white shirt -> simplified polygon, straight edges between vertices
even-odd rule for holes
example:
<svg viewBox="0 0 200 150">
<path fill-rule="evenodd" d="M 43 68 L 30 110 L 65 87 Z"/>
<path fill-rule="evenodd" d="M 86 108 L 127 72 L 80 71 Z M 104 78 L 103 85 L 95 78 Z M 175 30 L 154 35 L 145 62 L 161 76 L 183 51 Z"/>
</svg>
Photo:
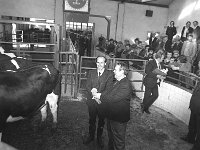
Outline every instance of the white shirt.
<svg viewBox="0 0 200 150">
<path fill-rule="evenodd" d="M 98 76 L 101 76 L 103 73 L 105 69 L 106 68 L 102 69 L 101 71 L 97 70 Z"/>
</svg>

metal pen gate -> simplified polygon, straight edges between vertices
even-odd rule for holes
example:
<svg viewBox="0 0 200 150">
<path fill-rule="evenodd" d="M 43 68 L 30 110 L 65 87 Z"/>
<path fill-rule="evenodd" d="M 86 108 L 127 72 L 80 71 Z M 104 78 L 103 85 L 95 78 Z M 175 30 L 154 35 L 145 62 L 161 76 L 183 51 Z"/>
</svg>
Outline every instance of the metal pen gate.
<svg viewBox="0 0 200 150">
<path fill-rule="evenodd" d="M 75 52 L 69 52 L 70 48 L 65 51 L 61 51 L 61 27 L 55 24 L 51 23 L 32 22 L 28 21 L 8 20 L 4 20 L 0 19 L 0 24 L 8 25 L 13 31 L 13 24 L 15 27 L 22 27 L 26 26 L 25 32 L 20 32 L 20 37 L 27 37 L 20 41 L 16 40 L 16 35 L 11 32 L 6 30 L 0 34 L 1 35 L 0 42 L 1 46 L 4 48 L 5 52 L 12 52 L 16 54 L 16 56 L 23 57 L 28 59 L 34 62 L 51 63 L 58 69 L 59 69 L 62 75 L 62 89 L 61 87 L 62 96 L 68 96 L 73 98 L 77 98 L 78 86 L 78 77 L 79 55 Z M 45 30 L 33 30 L 32 27 L 34 25 L 40 26 L 45 28 Z M 31 35 L 37 33 L 37 40 L 32 40 Z M 47 26 L 51 28 L 50 30 L 46 31 Z M 17 28 L 14 29 L 17 30 Z M 47 36 L 45 36 L 48 35 L 48 39 Z"/>
</svg>

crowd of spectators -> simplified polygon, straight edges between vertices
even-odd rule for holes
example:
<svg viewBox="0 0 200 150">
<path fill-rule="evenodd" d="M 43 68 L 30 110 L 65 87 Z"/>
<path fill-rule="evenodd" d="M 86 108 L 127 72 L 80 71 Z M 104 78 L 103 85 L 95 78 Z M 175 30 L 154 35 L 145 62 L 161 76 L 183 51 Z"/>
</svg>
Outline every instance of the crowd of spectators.
<svg viewBox="0 0 200 150">
<path fill-rule="evenodd" d="M 95 48 L 105 53 L 111 57 L 126 59 L 141 59 L 149 61 L 154 58 L 154 54 L 162 50 L 165 54 L 165 58 L 162 64 L 169 69 L 168 76 L 167 80 L 174 83 L 183 85 L 186 87 L 191 89 L 194 84 L 191 80 L 191 76 L 194 76 L 198 74 L 200 57 L 199 49 L 200 47 L 200 28 L 197 21 L 193 21 L 193 26 L 195 27 L 191 27 L 191 22 L 188 21 L 181 31 L 181 36 L 177 35 L 176 27 L 174 25 L 174 21 L 170 21 L 170 26 L 167 27 L 165 34 L 158 35 L 155 33 L 151 33 L 151 34 L 147 41 L 141 41 L 138 37 L 133 41 L 133 45 L 129 40 L 117 41 L 113 39 L 106 40 L 103 36 L 99 37 L 99 43 Z M 143 68 L 143 64 L 136 62 L 135 65 Z M 178 80 L 184 81 L 181 84 Z"/>
</svg>

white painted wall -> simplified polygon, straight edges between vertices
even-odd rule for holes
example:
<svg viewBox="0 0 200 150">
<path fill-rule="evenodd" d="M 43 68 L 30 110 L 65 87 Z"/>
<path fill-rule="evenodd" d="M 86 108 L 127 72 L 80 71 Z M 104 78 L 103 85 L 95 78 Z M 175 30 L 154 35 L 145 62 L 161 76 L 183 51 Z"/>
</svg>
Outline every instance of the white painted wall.
<svg viewBox="0 0 200 150">
<path fill-rule="evenodd" d="M 12 16 L 21 17 L 35 18 L 48 19 L 54 19 L 54 12 L 55 0 L 0 0 L 0 15 Z"/>
<path fill-rule="evenodd" d="M 192 95 L 190 91 L 187 91 L 171 84 L 164 82 L 162 82 L 160 87 L 159 88 L 159 96 L 157 100 L 153 103 L 153 105 L 162 109 L 172 114 L 180 120 L 187 124 L 188 126 L 190 115 L 190 109 L 188 109 L 189 105 L 190 99 Z M 132 79 L 142 79 L 142 74 L 141 74 L 137 72 L 129 72 L 129 78 Z M 142 83 L 140 82 L 132 82 L 133 87 L 137 90 L 141 90 Z M 145 92 L 136 92 L 136 95 L 141 99 L 143 99 L 144 93 Z M 145 91 L 145 87 L 144 85 L 144 89 Z"/>
<path fill-rule="evenodd" d="M 183 26 L 185 25 L 187 21 L 191 21 L 192 22 L 196 20 L 200 23 L 200 16 L 199 18 L 200 10 L 200 0 L 176 0 L 172 2 L 169 8 L 169 12 L 168 25 L 170 21 L 173 20 L 175 21 L 175 26 L 177 26 L 177 30 L 178 34 L 180 34 Z"/>
<path fill-rule="evenodd" d="M 91 0 L 91 14 L 103 15 L 107 16 L 111 16 L 111 31 L 110 38 L 111 38 L 115 39 L 115 35 L 116 36 L 116 40 L 133 39 L 137 38 L 138 37 L 142 40 L 146 40 L 147 31 L 154 31 L 163 32 L 165 31 L 164 26 L 166 25 L 168 16 L 168 8 L 164 8 L 151 6 L 135 4 L 127 3 L 120 3 L 119 8 L 119 14 L 117 10 L 118 2 L 114 1 L 104 0 Z M 105 38 L 107 29 L 106 31 L 107 24 L 106 20 L 97 18 L 90 18 L 89 22 L 94 22 L 96 25 L 96 36 L 98 37 L 102 34 Z M 153 17 L 147 17 L 145 16 L 146 10 L 153 10 Z M 118 18 L 118 22 L 116 22 L 117 18 L 117 12 L 119 16 Z M 116 30 L 116 23 L 118 23 L 117 26 L 117 33 Z"/>
</svg>

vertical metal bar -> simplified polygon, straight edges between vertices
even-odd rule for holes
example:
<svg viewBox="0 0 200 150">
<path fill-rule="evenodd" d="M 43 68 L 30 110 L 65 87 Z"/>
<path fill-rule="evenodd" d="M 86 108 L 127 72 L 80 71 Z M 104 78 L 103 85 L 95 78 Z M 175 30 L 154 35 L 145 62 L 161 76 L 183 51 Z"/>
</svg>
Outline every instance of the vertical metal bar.
<svg viewBox="0 0 200 150">
<path fill-rule="evenodd" d="M 75 75 L 75 94 L 74 95 L 76 99 L 77 97 L 77 95 L 79 91 L 78 86 L 79 82 L 78 81 L 78 77 L 79 73 L 78 75 L 79 67 L 79 56 L 80 55 L 76 54 L 76 63 L 75 61 L 76 67 L 76 68 L 75 72 L 76 70 Z"/>
<path fill-rule="evenodd" d="M 72 53 L 72 58 L 71 63 L 72 61 L 71 66 L 71 96 L 72 94 L 74 98 L 74 95 L 73 94 L 75 85 L 74 84 L 74 74 L 73 76 L 74 68 L 74 53 Z"/>
<path fill-rule="evenodd" d="M 66 57 L 64 58 L 66 58 L 65 63 L 65 83 L 64 90 L 66 94 L 67 91 L 67 80 L 68 74 L 67 76 L 68 70 L 68 55 L 69 54 L 65 53 Z"/>
</svg>

